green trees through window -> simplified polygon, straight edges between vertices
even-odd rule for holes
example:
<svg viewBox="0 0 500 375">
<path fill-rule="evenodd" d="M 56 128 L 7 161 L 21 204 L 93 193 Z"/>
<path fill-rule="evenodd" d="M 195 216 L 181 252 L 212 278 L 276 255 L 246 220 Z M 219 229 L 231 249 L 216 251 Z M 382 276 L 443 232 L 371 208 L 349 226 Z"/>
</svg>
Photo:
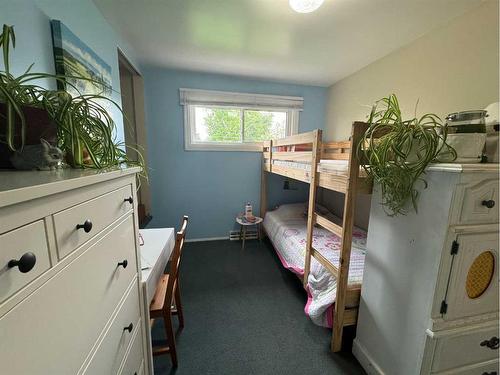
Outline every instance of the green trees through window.
<svg viewBox="0 0 500 375">
<path fill-rule="evenodd" d="M 250 110 L 244 109 L 198 107 L 196 110 L 196 137 L 199 141 L 206 142 L 260 142 L 266 140 L 285 137 L 286 133 L 287 113 L 283 111 Z"/>
<path fill-rule="evenodd" d="M 209 109 L 207 115 L 204 120 L 205 120 L 206 129 L 208 137 L 207 140 L 213 142 L 241 142 L 241 117 L 240 110 L 222 109 Z"/>
<path fill-rule="evenodd" d="M 245 141 L 261 141 L 279 138 L 285 137 L 286 127 L 286 113 L 282 112 L 270 112 L 262 111 L 246 110 L 244 113 L 244 137 Z"/>
</svg>

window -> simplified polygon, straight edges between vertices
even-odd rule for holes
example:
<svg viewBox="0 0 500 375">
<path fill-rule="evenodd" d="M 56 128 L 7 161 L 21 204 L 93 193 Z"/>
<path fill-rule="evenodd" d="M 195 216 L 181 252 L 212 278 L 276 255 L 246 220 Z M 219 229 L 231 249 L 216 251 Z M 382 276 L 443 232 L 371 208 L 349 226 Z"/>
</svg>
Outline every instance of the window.
<svg viewBox="0 0 500 375">
<path fill-rule="evenodd" d="M 184 105 L 185 150 L 243 151 L 260 151 L 262 141 L 270 139 L 282 138 L 289 135 L 297 133 L 298 125 L 298 113 L 302 108 L 303 98 L 223 92 L 200 90 L 180 89 L 181 105 Z"/>
</svg>

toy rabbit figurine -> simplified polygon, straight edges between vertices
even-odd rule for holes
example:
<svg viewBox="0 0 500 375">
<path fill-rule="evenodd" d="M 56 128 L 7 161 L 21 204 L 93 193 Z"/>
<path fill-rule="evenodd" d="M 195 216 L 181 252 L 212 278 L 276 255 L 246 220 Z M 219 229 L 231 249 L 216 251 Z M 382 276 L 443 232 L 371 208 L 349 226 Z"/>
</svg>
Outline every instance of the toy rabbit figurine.
<svg viewBox="0 0 500 375">
<path fill-rule="evenodd" d="M 14 167 L 19 170 L 52 170 L 60 167 L 63 159 L 63 152 L 57 147 L 52 145 L 44 139 L 40 138 L 40 144 L 34 145 L 25 145 L 22 151 L 19 150 L 14 152 L 10 159 L 11 162 Z"/>
</svg>

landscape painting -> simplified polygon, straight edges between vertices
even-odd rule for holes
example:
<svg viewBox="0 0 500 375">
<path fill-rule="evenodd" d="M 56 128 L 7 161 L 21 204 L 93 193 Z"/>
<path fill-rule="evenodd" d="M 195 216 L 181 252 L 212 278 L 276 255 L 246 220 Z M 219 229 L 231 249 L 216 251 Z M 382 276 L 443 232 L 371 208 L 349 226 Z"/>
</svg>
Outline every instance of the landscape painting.
<svg viewBox="0 0 500 375">
<path fill-rule="evenodd" d="M 61 22 L 57 20 L 52 20 L 51 22 L 55 65 L 57 74 L 67 75 L 66 82 L 58 82 L 59 89 L 66 89 L 71 95 L 88 94 L 99 94 L 107 96 L 111 95 L 111 67 L 90 48 L 83 42 L 67 27 Z M 83 76 L 94 81 L 94 82 L 83 80 L 72 79 L 71 76 Z"/>
</svg>

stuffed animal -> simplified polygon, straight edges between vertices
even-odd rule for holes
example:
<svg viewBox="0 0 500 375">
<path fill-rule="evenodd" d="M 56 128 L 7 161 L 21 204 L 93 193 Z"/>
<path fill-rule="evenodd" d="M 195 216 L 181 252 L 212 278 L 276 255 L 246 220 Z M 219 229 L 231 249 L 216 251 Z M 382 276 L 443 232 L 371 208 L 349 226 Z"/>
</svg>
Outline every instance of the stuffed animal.
<svg viewBox="0 0 500 375">
<path fill-rule="evenodd" d="M 61 163 L 63 159 L 63 152 L 57 147 L 52 145 L 44 139 L 40 138 L 40 144 L 34 145 L 26 145 L 22 150 L 15 151 L 10 160 L 15 169 L 22 170 L 52 170 L 61 167 Z"/>
</svg>

